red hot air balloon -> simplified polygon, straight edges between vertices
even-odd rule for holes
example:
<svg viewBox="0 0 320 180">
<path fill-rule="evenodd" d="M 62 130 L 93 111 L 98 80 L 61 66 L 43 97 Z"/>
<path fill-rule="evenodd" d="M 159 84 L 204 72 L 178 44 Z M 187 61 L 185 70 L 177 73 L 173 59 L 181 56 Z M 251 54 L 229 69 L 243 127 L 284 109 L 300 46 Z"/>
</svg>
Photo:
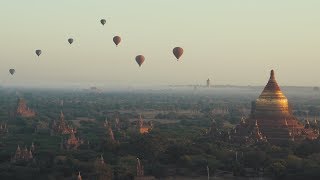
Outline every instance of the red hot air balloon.
<svg viewBox="0 0 320 180">
<path fill-rule="evenodd" d="M 138 57 L 137 55 L 135 59 L 139 66 L 140 68 L 143 63 L 145 59 L 146 58 L 142 55 L 138 55 Z"/>
<path fill-rule="evenodd" d="M 118 45 L 121 41 L 121 37 L 117 36 L 114 36 L 113 39 L 113 41 L 116 45 L 117 47 Z"/>
<path fill-rule="evenodd" d="M 10 74 L 13 75 L 15 73 L 15 69 L 9 69 Z"/>
<path fill-rule="evenodd" d="M 173 49 L 173 53 L 178 60 L 182 55 L 183 53 L 183 49 L 180 47 L 176 47 Z"/>
</svg>

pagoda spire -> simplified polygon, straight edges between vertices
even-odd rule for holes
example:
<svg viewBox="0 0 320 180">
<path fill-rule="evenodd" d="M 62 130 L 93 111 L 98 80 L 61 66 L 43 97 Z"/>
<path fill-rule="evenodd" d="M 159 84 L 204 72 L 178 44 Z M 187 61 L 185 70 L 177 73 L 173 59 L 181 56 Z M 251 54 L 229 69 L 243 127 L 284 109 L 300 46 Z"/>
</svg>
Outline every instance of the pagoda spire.
<svg viewBox="0 0 320 180">
<path fill-rule="evenodd" d="M 144 176 L 144 168 L 142 164 L 141 163 L 140 159 L 138 157 L 137 160 L 137 176 L 139 177 Z"/>
<path fill-rule="evenodd" d="M 111 126 L 109 126 L 108 129 L 109 138 L 113 141 L 115 141 L 114 134 L 112 130 Z"/>
<path fill-rule="evenodd" d="M 306 122 L 305 127 L 307 130 L 310 126 L 310 123 L 308 118 L 304 121 Z"/>
<path fill-rule="evenodd" d="M 266 90 L 275 91 L 280 91 L 280 88 L 277 82 L 275 77 L 275 73 L 273 69 L 272 71 L 271 69 L 270 76 L 269 80 L 265 88 L 265 90 L 268 89 Z"/>
<path fill-rule="evenodd" d="M 246 124 L 246 121 L 244 116 L 242 116 L 240 121 L 240 125 L 241 123 L 242 125 Z"/>
<path fill-rule="evenodd" d="M 64 120 L 64 114 L 62 110 L 60 112 L 60 120 Z"/>
<path fill-rule="evenodd" d="M 16 151 L 16 152 L 20 152 L 21 150 L 19 144 Z"/>
<path fill-rule="evenodd" d="M 288 126 L 288 123 L 286 118 L 285 121 L 285 125 Z"/>
<path fill-rule="evenodd" d="M 29 150 L 29 159 L 33 159 L 33 156 L 31 150 Z"/>
<path fill-rule="evenodd" d="M 254 126 L 252 134 L 255 140 L 258 141 L 265 139 L 264 138 L 261 133 L 259 129 L 258 123 L 256 119 L 255 124 L 255 128 Z"/>
<path fill-rule="evenodd" d="M 77 180 L 82 180 L 82 178 L 80 172 L 79 170 Z"/>
<path fill-rule="evenodd" d="M 275 77 L 274 70 L 271 70 L 270 75 L 270 79 L 275 80 Z"/>
<path fill-rule="evenodd" d="M 116 117 L 115 122 L 115 124 L 117 131 L 120 131 L 120 122 L 118 117 Z"/>
<path fill-rule="evenodd" d="M 35 146 L 33 141 L 30 148 L 30 150 L 33 152 L 35 150 Z"/>
<path fill-rule="evenodd" d="M 139 126 L 142 127 L 144 123 L 142 117 L 140 113 L 139 118 Z"/>
<path fill-rule="evenodd" d="M 70 138 L 68 139 L 76 139 L 74 130 L 72 129 L 70 134 Z"/>
<path fill-rule="evenodd" d="M 105 163 L 102 153 L 100 156 L 100 160 L 101 164 L 104 164 Z"/>
</svg>

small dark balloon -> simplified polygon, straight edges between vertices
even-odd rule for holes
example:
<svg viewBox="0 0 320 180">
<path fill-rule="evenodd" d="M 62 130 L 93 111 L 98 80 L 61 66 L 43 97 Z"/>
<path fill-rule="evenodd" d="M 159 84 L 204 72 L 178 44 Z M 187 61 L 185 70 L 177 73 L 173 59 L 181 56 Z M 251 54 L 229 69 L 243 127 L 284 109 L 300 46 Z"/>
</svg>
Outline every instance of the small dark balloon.
<svg viewBox="0 0 320 180">
<path fill-rule="evenodd" d="M 184 51 L 181 47 L 176 47 L 173 49 L 173 53 L 178 60 L 182 55 Z"/>
<path fill-rule="evenodd" d="M 71 38 L 68 39 L 69 44 L 71 44 L 75 41 Z"/>
<path fill-rule="evenodd" d="M 113 41 L 116 45 L 117 47 L 118 45 L 121 41 L 121 37 L 117 36 L 114 36 L 113 39 Z"/>
<path fill-rule="evenodd" d="M 105 25 L 106 21 L 105 19 L 101 19 L 100 21 L 102 25 Z"/>
<path fill-rule="evenodd" d="M 42 52 L 41 50 L 37 50 L 34 52 L 38 55 L 36 56 L 40 56 Z"/>
<path fill-rule="evenodd" d="M 15 69 L 9 69 L 10 74 L 13 75 L 15 73 Z"/>
<path fill-rule="evenodd" d="M 145 59 L 146 58 L 142 55 L 138 55 L 137 57 L 136 55 L 136 59 L 135 57 L 137 64 L 138 62 L 138 64 L 140 68 L 143 63 Z"/>
</svg>

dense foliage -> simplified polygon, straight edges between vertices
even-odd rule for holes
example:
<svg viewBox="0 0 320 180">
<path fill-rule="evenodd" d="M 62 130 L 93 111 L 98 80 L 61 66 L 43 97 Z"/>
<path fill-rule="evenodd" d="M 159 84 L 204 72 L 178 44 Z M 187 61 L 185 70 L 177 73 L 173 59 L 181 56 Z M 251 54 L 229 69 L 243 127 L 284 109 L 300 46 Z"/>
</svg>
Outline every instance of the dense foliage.
<svg viewBox="0 0 320 180">
<path fill-rule="evenodd" d="M 212 176 L 222 176 L 229 174 L 236 176 L 260 176 L 283 179 L 320 179 L 320 140 L 308 141 L 298 144 L 289 144 L 280 147 L 266 143 L 262 144 L 236 145 L 229 143 L 223 139 L 213 136 L 208 133 L 213 118 L 215 119 L 218 129 L 223 133 L 229 131 L 244 116 L 248 115 L 251 101 L 257 96 L 251 92 L 245 95 L 227 94 L 214 95 L 189 93 L 161 92 L 100 93 L 76 91 L 20 89 L 18 94 L 16 89 L 8 89 L 0 88 L 0 123 L 8 123 L 9 133 L 0 135 L 0 179 L 22 179 L 26 180 L 49 179 L 75 179 L 80 170 L 83 179 L 132 179 L 136 174 L 137 157 L 142 161 L 146 175 L 162 178 L 172 176 L 183 176 L 194 177 L 207 176 L 207 165 Z M 61 109 L 64 113 L 66 121 L 71 125 L 78 128 L 77 136 L 86 141 L 76 150 L 69 150 L 61 149 L 60 144 L 62 136 L 50 134 L 50 126 L 53 120 L 57 120 Z M 320 101 L 314 100 L 316 96 L 312 96 L 312 101 L 306 101 L 298 95 L 293 101 L 295 103 L 294 110 L 296 116 L 316 115 L 320 112 Z M 35 146 L 34 160 L 28 162 L 12 163 L 10 159 L 14 156 L 17 146 L 29 146 L 33 141 Z M 18 97 L 23 97 L 27 102 L 29 107 L 36 110 L 37 116 L 33 118 L 23 118 L 12 115 L 15 110 Z M 146 121 L 150 120 L 154 121 L 154 127 L 149 134 L 139 134 L 135 125 L 140 113 Z M 106 118 L 114 125 L 116 117 L 120 119 L 121 129 L 117 130 L 113 127 L 116 143 L 109 140 L 107 131 L 103 124 Z M 102 167 L 96 165 L 97 158 L 102 155 L 107 165 Z M 60 101 L 64 102 L 62 107 Z"/>
</svg>

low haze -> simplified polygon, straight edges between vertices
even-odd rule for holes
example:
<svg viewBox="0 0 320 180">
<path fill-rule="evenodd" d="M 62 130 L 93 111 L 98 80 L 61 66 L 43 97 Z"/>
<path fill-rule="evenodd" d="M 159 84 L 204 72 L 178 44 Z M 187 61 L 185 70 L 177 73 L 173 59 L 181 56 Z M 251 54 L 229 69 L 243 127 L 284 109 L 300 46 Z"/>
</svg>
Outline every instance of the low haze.
<svg viewBox="0 0 320 180">
<path fill-rule="evenodd" d="M 270 0 L 266 1 L 246 0 L 232 0 L 228 1 L 202 0 L 193 1 L 173 0 L 152 1 L 148 0 L 123 0 L 117 1 L 95 0 L 86 1 L 72 0 L 57 0 L 53 1 L 45 0 L 8 0 L 0 2 L 1 27 L 0 32 L 0 81 L 1 85 L 41 85 L 48 86 L 71 85 L 110 85 L 114 86 L 153 85 L 205 84 L 207 78 L 212 79 L 212 84 L 253 85 L 264 85 L 268 78 L 271 69 L 275 69 L 277 79 L 281 85 L 300 86 L 320 86 L 319 60 L 320 34 L 320 1 L 316 0 L 303 1 L 299 0 Z M 172 53 L 172 49 L 177 46 L 184 47 L 184 53 L 180 61 L 176 61 Z M 139 68 L 135 61 L 135 56 L 142 53 L 146 59 L 143 65 Z M 120 35 L 123 41 L 117 48 L 111 40 L 116 35 Z M 37 49 L 42 49 L 42 54 L 38 58 L 34 52 Z M 11 76 L 8 71 L 11 68 L 17 69 L 15 75 Z M 69 37 L 74 38 L 74 42 L 71 46 L 67 41 Z M 101 18 L 106 18 L 106 23 L 103 27 L 100 23 Z"/>
</svg>

